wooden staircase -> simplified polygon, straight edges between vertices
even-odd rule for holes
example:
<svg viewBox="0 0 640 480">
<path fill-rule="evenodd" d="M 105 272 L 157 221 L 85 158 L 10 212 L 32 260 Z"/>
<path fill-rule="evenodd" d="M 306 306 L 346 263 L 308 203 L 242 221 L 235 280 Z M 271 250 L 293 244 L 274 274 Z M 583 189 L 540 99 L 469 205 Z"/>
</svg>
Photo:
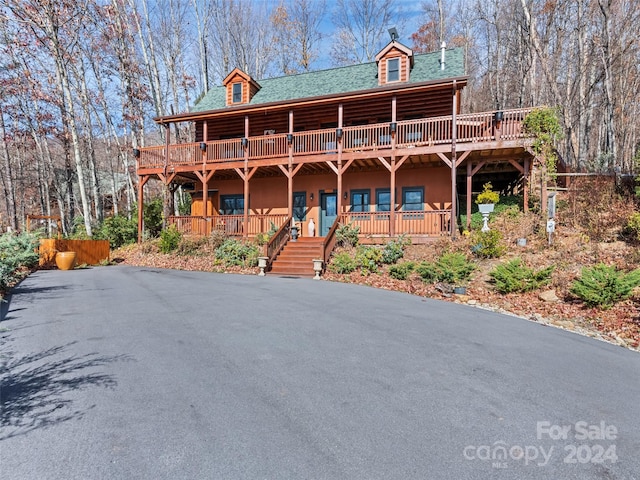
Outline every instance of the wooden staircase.
<svg viewBox="0 0 640 480">
<path fill-rule="evenodd" d="M 299 276 L 311 277 L 315 274 L 312 260 L 322 258 L 322 251 L 323 237 L 300 237 L 295 241 L 289 240 L 288 242 L 273 262 L 271 268 L 270 273 L 276 275 Z"/>
</svg>

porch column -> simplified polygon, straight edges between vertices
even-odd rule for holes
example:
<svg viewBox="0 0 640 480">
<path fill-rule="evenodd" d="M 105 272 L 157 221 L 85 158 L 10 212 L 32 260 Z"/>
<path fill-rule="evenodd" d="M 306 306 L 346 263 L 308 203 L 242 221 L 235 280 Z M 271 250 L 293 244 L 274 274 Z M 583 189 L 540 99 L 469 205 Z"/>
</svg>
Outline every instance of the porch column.
<svg viewBox="0 0 640 480">
<path fill-rule="evenodd" d="M 471 226 L 471 220 L 472 198 L 472 168 L 473 166 L 471 162 L 467 162 L 466 185 L 466 230 L 469 231 Z"/>
<path fill-rule="evenodd" d="M 389 217 L 390 221 L 389 230 L 389 234 L 392 238 L 395 236 L 396 202 L 395 187 L 396 189 L 396 163 L 395 154 L 391 157 L 390 174 L 390 213 Z"/>
<path fill-rule="evenodd" d="M 202 214 L 205 221 L 209 214 L 208 211 L 208 179 L 205 171 L 203 171 L 203 175 L 201 178 L 202 184 L 202 188 L 203 196 L 202 194 L 203 202 L 203 214 Z"/>
<path fill-rule="evenodd" d="M 337 139 L 338 154 L 338 158 L 337 187 L 337 198 L 336 207 L 338 216 L 340 216 L 342 212 L 342 159 L 343 141 L 342 137 Z M 341 102 L 338 107 L 338 129 L 342 130 L 343 126 L 343 105 Z"/>
<path fill-rule="evenodd" d="M 456 238 L 457 222 L 457 207 L 456 209 L 457 199 L 456 170 L 457 162 L 456 150 L 457 128 L 457 123 L 456 119 L 457 111 L 457 93 L 456 80 L 453 80 L 452 114 L 452 133 L 451 156 L 451 187 L 452 191 L 451 216 L 450 229 L 452 238 Z"/>
<path fill-rule="evenodd" d="M 165 159 L 163 173 L 164 177 L 166 178 L 168 172 L 168 168 L 170 156 L 169 152 L 170 144 L 170 124 L 163 124 L 166 130 L 165 139 Z M 163 214 L 162 227 L 164 230 L 167 226 L 167 219 L 169 215 L 168 194 L 168 184 L 164 181 L 163 190 Z"/>
<path fill-rule="evenodd" d="M 523 184 L 523 211 L 528 214 L 529 209 L 528 205 L 529 199 L 529 183 L 530 165 L 530 161 L 527 157 L 524 160 Z"/>
<path fill-rule="evenodd" d="M 288 170 L 285 174 L 288 180 L 288 216 L 292 218 L 293 216 L 293 172 L 292 174 L 293 166 L 293 140 L 288 146 Z M 289 110 L 289 126 L 288 131 L 289 135 L 293 135 L 294 129 L 294 117 L 293 110 Z"/>
<path fill-rule="evenodd" d="M 249 226 L 249 177 L 248 173 L 249 151 L 249 147 L 248 143 L 244 150 L 244 158 L 245 162 L 243 179 L 244 181 L 244 194 L 243 211 L 244 215 L 243 224 L 243 236 L 248 238 Z M 249 119 L 248 115 L 245 115 L 245 138 L 249 139 Z"/>
<path fill-rule="evenodd" d="M 244 172 L 245 173 L 244 178 L 244 217 L 243 226 L 244 224 L 243 233 L 243 237 L 248 237 L 249 231 L 249 179 L 248 170 L 246 166 Z"/>
<path fill-rule="evenodd" d="M 144 186 L 149 179 L 149 175 L 144 175 L 139 177 L 138 190 L 138 240 L 137 238 L 138 243 L 142 243 L 144 224 Z"/>
</svg>

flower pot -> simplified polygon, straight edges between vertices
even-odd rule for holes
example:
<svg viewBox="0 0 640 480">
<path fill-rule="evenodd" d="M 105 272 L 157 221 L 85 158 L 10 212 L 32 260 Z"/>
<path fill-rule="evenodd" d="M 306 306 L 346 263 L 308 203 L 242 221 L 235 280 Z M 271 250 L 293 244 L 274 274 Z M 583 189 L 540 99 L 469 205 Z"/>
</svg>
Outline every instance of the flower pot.
<svg viewBox="0 0 640 480">
<path fill-rule="evenodd" d="M 76 252 L 70 251 L 65 252 L 57 252 L 55 258 L 56 266 L 61 270 L 70 270 L 74 268 L 76 259 Z"/>
<path fill-rule="evenodd" d="M 258 266 L 260 271 L 259 271 L 258 275 L 261 276 L 265 276 L 265 270 L 267 266 L 268 257 L 264 256 L 265 257 L 260 256 L 262 257 L 258 257 Z"/>
<path fill-rule="evenodd" d="M 322 271 L 324 262 L 322 259 L 313 259 L 313 267 L 315 274 L 314 279 L 318 280 L 320 279 L 320 275 Z"/>
<path fill-rule="evenodd" d="M 478 211 L 482 214 L 488 214 L 493 212 L 494 210 L 494 204 L 478 204 Z"/>
</svg>

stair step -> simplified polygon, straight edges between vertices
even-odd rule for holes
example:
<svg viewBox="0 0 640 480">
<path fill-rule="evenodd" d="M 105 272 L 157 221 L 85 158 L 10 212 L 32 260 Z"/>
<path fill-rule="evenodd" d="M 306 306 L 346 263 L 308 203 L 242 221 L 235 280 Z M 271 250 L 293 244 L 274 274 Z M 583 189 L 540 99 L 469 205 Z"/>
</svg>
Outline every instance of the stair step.
<svg viewBox="0 0 640 480">
<path fill-rule="evenodd" d="M 289 268 L 275 268 L 275 266 L 267 274 L 278 275 L 290 275 L 311 277 L 315 275 L 315 273 L 312 269 L 296 268 L 291 267 Z"/>
<path fill-rule="evenodd" d="M 324 239 L 320 237 L 299 237 L 296 242 L 290 241 L 288 242 L 273 262 L 269 273 L 276 275 L 288 275 L 302 277 L 312 277 L 316 274 L 313 269 L 313 260 L 321 258 L 323 254 L 323 250 L 322 246 Z"/>
</svg>

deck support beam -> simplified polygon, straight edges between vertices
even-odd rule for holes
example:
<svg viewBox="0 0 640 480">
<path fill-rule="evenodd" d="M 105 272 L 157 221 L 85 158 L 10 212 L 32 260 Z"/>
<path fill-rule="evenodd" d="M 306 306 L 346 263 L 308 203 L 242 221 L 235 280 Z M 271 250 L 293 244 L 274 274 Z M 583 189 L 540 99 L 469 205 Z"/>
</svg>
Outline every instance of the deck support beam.
<svg viewBox="0 0 640 480">
<path fill-rule="evenodd" d="M 142 243 L 144 224 L 144 187 L 151 175 L 143 175 L 139 176 L 138 189 L 138 243 Z"/>
<path fill-rule="evenodd" d="M 486 160 L 483 160 L 474 167 L 472 162 L 468 162 L 467 166 L 466 185 L 467 190 L 466 192 L 467 196 L 466 203 L 466 229 L 470 231 L 471 223 L 472 194 L 472 179 L 475 174 L 487 163 Z"/>
</svg>

